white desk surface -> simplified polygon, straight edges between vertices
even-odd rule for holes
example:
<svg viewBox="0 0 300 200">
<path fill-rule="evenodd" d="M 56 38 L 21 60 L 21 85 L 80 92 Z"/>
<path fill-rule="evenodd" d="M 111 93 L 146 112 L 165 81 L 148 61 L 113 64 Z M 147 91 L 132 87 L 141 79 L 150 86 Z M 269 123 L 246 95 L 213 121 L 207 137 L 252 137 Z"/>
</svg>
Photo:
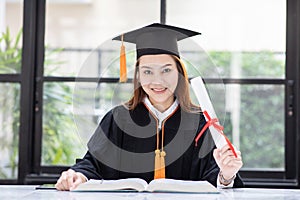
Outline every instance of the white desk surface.
<svg viewBox="0 0 300 200">
<path fill-rule="evenodd" d="M 22 186 L 4 185 L 0 185 L 0 200 L 16 199 L 37 200 L 51 199 L 60 200 L 91 200 L 95 199 L 108 200 L 132 200 L 136 199 L 141 200 L 186 200 L 197 200 L 201 199 L 210 200 L 245 199 L 249 199 L 278 200 L 289 200 L 300 199 L 300 190 L 292 189 L 258 189 L 250 188 L 228 189 L 221 189 L 219 194 L 193 194 L 171 193 L 148 193 L 126 192 L 118 192 L 114 193 L 106 192 L 73 192 L 50 190 L 35 190 L 35 186 Z"/>
</svg>

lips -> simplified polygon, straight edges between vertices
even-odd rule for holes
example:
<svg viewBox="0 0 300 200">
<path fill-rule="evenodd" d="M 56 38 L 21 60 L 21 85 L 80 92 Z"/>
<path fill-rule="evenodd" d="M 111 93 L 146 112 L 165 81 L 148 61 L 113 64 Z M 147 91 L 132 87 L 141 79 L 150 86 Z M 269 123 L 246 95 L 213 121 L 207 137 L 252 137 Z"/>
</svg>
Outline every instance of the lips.
<svg viewBox="0 0 300 200">
<path fill-rule="evenodd" d="M 151 88 L 152 91 L 156 93 L 162 93 L 166 91 L 168 89 L 166 88 Z"/>
</svg>

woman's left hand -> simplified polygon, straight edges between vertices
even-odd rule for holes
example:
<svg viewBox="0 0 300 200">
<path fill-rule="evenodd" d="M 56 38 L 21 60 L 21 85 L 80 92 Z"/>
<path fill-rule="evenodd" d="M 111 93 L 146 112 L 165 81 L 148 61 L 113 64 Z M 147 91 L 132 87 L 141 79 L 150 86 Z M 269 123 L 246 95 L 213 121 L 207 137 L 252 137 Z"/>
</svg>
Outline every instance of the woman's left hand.
<svg viewBox="0 0 300 200">
<path fill-rule="evenodd" d="M 239 170 L 242 166 L 243 164 L 242 160 L 241 153 L 240 151 L 236 151 L 237 155 L 237 157 L 235 157 L 232 151 L 227 144 L 221 149 L 215 149 L 213 153 L 214 159 L 215 157 L 216 162 L 219 167 L 222 174 L 225 179 L 231 179 Z"/>
</svg>

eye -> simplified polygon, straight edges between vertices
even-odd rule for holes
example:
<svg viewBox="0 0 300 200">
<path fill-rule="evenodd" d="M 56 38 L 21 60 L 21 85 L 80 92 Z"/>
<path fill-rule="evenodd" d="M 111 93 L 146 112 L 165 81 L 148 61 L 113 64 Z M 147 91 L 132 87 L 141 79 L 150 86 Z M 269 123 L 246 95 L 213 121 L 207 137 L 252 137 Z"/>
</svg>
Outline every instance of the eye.
<svg viewBox="0 0 300 200">
<path fill-rule="evenodd" d="M 151 70 L 144 70 L 143 73 L 147 75 L 148 75 L 152 74 Z"/>
<path fill-rule="evenodd" d="M 169 68 L 165 68 L 161 71 L 164 73 L 167 73 L 171 71 L 171 69 Z"/>
</svg>

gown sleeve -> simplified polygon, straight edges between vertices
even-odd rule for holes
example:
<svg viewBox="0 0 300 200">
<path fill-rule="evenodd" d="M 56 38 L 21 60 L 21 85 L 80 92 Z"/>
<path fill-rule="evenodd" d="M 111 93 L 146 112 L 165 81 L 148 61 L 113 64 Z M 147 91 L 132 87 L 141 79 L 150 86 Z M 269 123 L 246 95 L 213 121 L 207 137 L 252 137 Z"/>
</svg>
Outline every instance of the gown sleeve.
<svg viewBox="0 0 300 200">
<path fill-rule="evenodd" d="M 102 179 L 102 175 L 99 173 L 100 169 L 100 167 L 97 160 L 96 160 L 88 151 L 82 159 L 76 159 L 76 164 L 70 168 L 77 172 L 81 172 L 82 174 L 86 176 L 87 179 Z"/>
<path fill-rule="evenodd" d="M 191 175 L 193 180 L 194 179 L 206 180 L 216 187 L 217 187 L 217 181 L 218 175 L 220 170 L 213 156 L 213 152 L 216 147 L 212 137 L 210 133 L 209 129 L 207 129 L 202 137 L 199 141 L 199 147 L 201 147 L 201 149 L 197 148 L 194 149 L 192 166 L 192 170 L 191 170 L 194 174 Z M 237 172 L 235 180 L 234 181 L 233 187 L 244 187 L 244 184 L 239 174 Z M 201 115 L 201 119 L 199 125 L 199 133 L 205 124 L 205 119 L 203 115 Z M 204 155 L 200 155 L 203 153 L 203 148 L 205 153 L 205 149 L 211 149 L 208 154 Z M 194 175 L 198 173 L 198 178 Z M 200 159 L 198 158 L 201 157 Z"/>
<path fill-rule="evenodd" d="M 202 163 L 205 165 L 203 166 L 200 165 L 199 173 L 200 171 L 200 176 L 202 180 L 206 180 L 216 187 L 217 187 L 217 185 L 218 179 L 217 181 L 218 175 L 220 170 L 213 156 L 213 149 L 206 157 L 202 159 L 201 163 Z M 236 188 L 244 187 L 244 184 L 239 174 L 238 172 L 234 181 L 233 187 Z"/>
</svg>

